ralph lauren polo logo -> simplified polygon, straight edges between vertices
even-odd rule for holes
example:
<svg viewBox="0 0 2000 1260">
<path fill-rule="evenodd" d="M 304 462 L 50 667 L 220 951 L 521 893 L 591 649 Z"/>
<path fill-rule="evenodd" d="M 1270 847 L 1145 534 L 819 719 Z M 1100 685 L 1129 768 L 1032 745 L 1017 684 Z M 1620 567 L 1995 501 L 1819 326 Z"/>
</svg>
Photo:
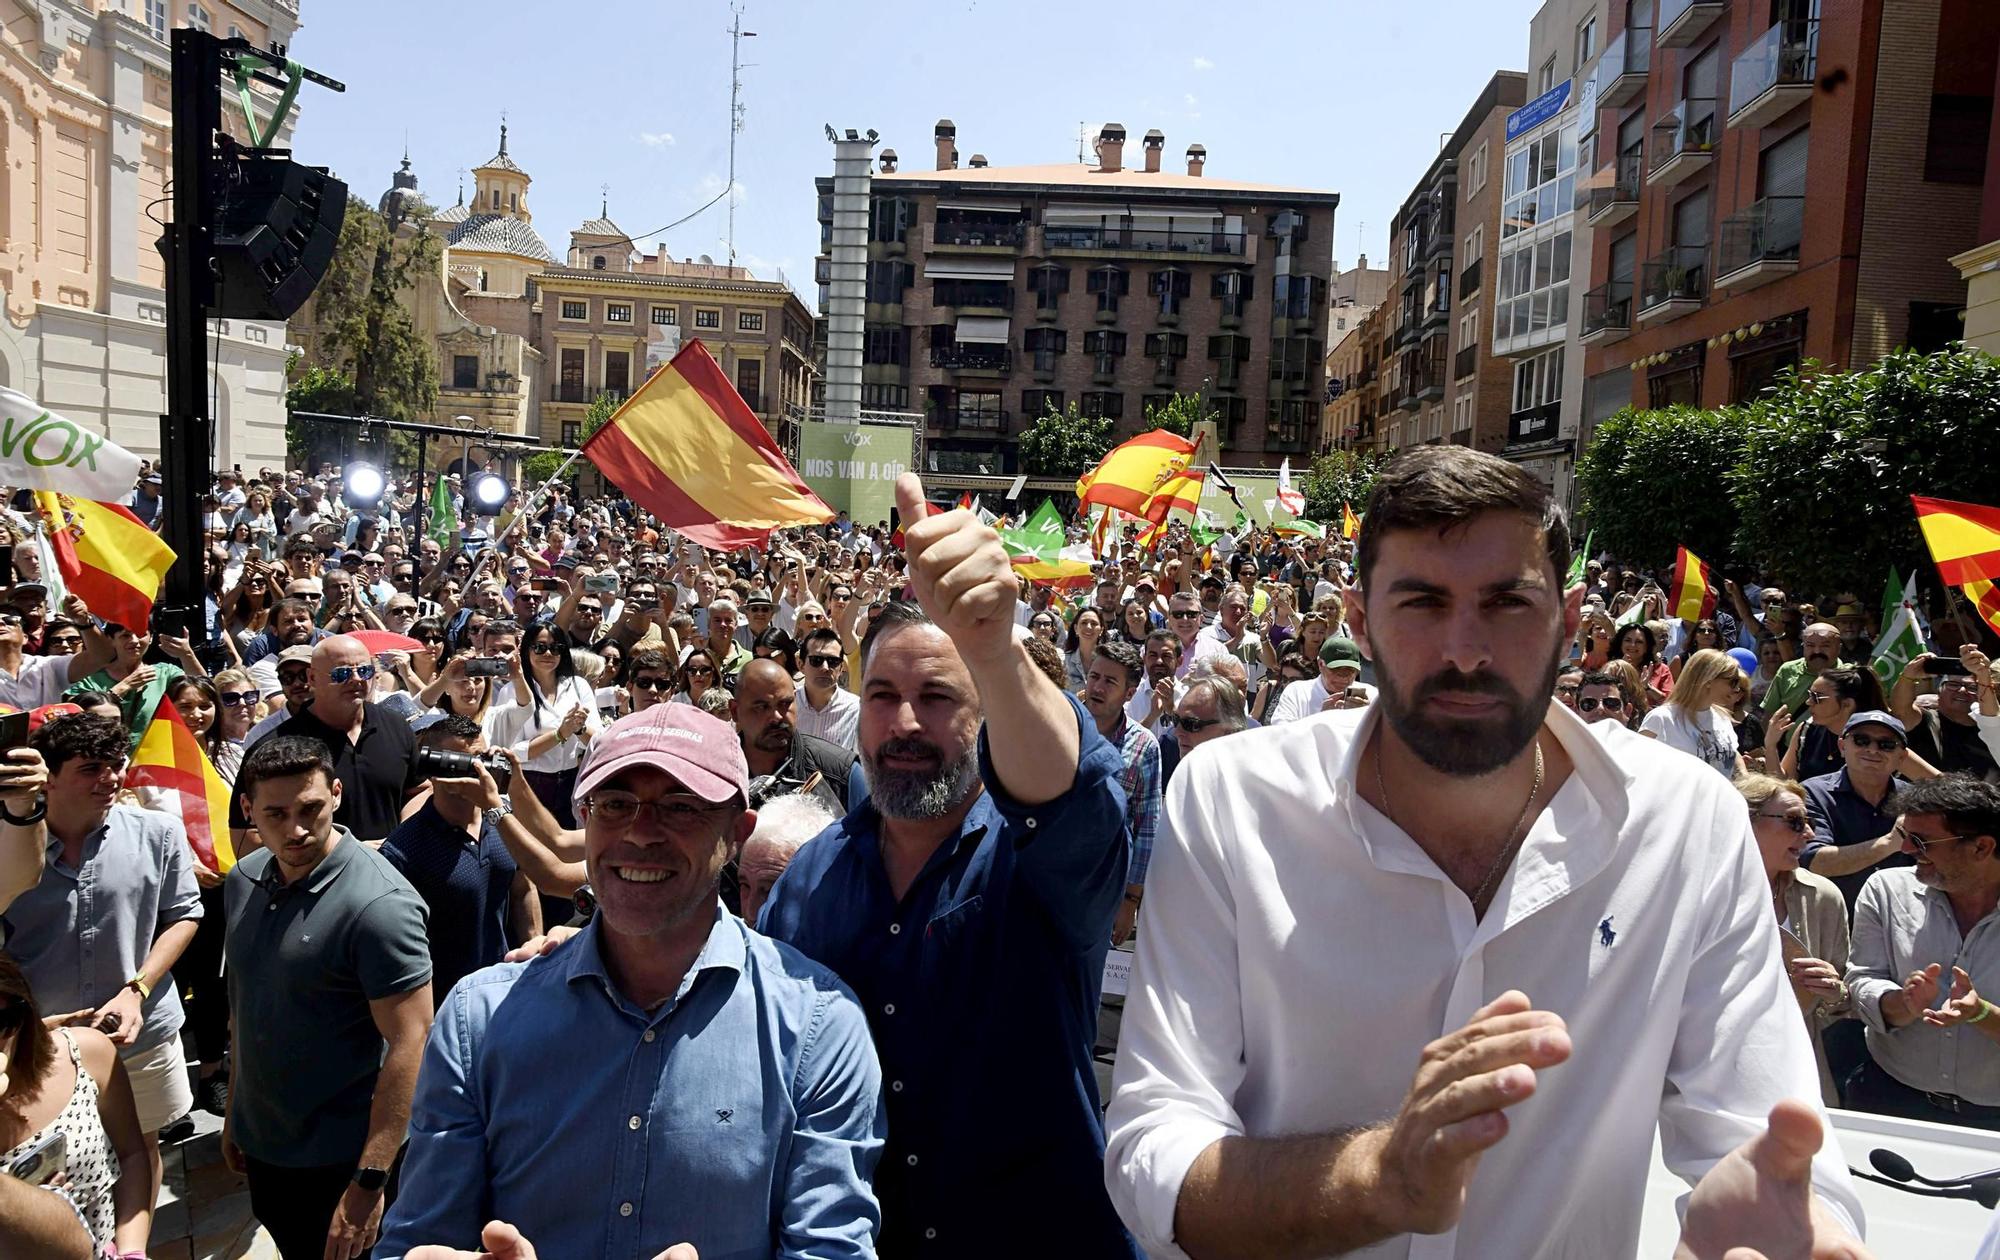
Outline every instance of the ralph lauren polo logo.
<svg viewBox="0 0 2000 1260">
<path fill-rule="evenodd" d="M 718 1118 L 718 1125 L 729 1125 L 733 1116 L 733 1109 L 716 1109 L 716 1114 Z"/>
<path fill-rule="evenodd" d="M 1615 944 L 1616 934 L 1612 927 L 1612 916 L 1608 916 L 1597 926 L 1601 944 L 1608 948 Z"/>
</svg>

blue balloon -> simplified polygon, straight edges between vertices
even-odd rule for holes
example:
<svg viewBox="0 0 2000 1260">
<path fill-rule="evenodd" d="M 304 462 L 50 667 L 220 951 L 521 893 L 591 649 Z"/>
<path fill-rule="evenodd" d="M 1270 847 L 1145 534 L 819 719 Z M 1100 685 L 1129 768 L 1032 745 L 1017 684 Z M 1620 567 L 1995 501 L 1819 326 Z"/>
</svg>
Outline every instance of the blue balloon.
<svg viewBox="0 0 2000 1260">
<path fill-rule="evenodd" d="M 1738 647 L 1729 650 L 1728 654 L 1746 674 L 1755 674 L 1759 666 L 1759 661 L 1757 654 L 1746 648 Z"/>
</svg>

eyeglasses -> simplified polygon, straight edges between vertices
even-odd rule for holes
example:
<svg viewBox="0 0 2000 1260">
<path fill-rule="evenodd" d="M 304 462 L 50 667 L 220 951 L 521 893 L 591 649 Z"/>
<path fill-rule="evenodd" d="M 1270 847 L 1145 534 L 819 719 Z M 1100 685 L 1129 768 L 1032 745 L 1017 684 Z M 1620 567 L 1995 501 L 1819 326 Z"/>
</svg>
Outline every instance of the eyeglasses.
<svg viewBox="0 0 2000 1260">
<path fill-rule="evenodd" d="M 371 663 L 351 666 L 345 665 L 332 667 L 329 671 L 329 680 L 335 684 L 345 684 L 352 680 L 368 681 L 374 677 L 377 671 L 376 666 Z"/>
<path fill-rule="evenodd" d="M 631 688 L 660 692 L 669 691 L 673 685 L 672 679 L 656 676 L 638 676 L 631 679 L 629 684 Z"/>
<path fill-rule="evenodd" d="M 843 664 L 843 657 L 835 655 L 825 655 L 813 654 L 806 658 L 808 664 L 828 670 L 838 669 Z"/>
<path fill-rule="evenodd" d="M 431 632 L 415 636 L 420 643 L 429 644 L 441 644 L 444 640 L 444 636 L 440 633 Z"/>
<path fill-rule="evenodd" d="M 1886 753 L 1892 753 L 1901 750 L 1905 745 L 1903 740 L 1894 736 L 1874 737 L 1859 733 L 1845 736 L 1856 748 L 1864 750 L 1877 749 Z"/>
<path fill-rule="evenodd" d="M 1839 697 L 1832 695 L 1814 692 L 1809 692 L 1806 697 L 1806 704 L 1813 705 L 1825 702 L 1836 701 Z"/>
<path fill-rule="evenodd" d="M 1806 834 L 1812 829 L 1806 814 L 1776 814 L 1757 812 L 1752 814 L 1752 818 L 1760 818 L 1782 823 L 1785 827 L 1796 834 Z"/>
<path fill-rule="evenodd" d="M 1618 696 L 1608 696 L 1600 698 L 1596 697 L 1578 699 L 1577 706 L 1579 712 L 1586 713 L 1594 712 L 1601 707 L 1608 712 L 1620 712 L 1623 707 L 1623 698 Z"/>
<path fill-rule="evenodd" d="M 1168 614 L 1171 618 L 1179 620 L 1192 619 L 1199 619 L 1203 614 L 1198 610 L 1173 610 Z"/>
<path fill-rule="evenodd" d="M 311 604 L 317 604 L 322 603 L 325 595 L 321 592 L 303 592 L 291 598 L 296 598 Z"/>
<path fill-rule="evenodd" d="M 1952 842 L 1976 838 L 1980 833 L 1964 833 L 1935 837 L 1918 836 L 1908 831 L 1900 821 L 1891 829 L 1900 841 L 1906 842 L 1912 846 L 1921 854 L 1927 854 L 1932 847 Z"/>
<path fill-rule="evenodd" d="M 1556 685 L 1555 690 L 1556 694 L 1560 696 L 1576 696 L 1580 691 L 1580 685 Z"/>
<path fill-rule="evenodd" d="M 278 678 L 281 685 L 288 686 L 303 683 L 309 680 L 309 669 L 304 667 L 292 670 L 282 670 L 278 672 Z"/>
<path fill-rule="evenodd" d="M 530 649 L 532 654 L 553 656 L 561 654 L 562 649 L 553 642 L 544 641 L 534 644 Z"/>
<path fill-rule="evenodd" d="M 1169 720 L 1182 731 L 1188 733 L 1195 733 L 1220 723 L 1222 719 L 1218 718 L 1200 718 L 1185 716 L 1174 716 Z"/>
<path fill-rule="evenodd" d="M 45 640 L 47 645 L 60 647 L 75 646 L 80 646 L 82 642 L 81 635 L 66 634 L 64 635 L 51 636 Z"/>
<path fill-rule="evenodd" d="M 712 677 L 715 671 L 712 666 L 700 665 L 698 666 L 687 666 L 685 672 L 691 677 Z"/>
<path fill-rule="evenodd" d="M 621 829 L 634 825 L 643 810 L 651 810 L 660 823 L 671 829 L 691 829 L 715 819 L 734 809 L 733 804 L 712 805 L 691 794 L 666 796 L 648 802 L 628 793 L 605 791 L 595 793 L 584 799 L 591 815 L 608 827 Z"/>
<path fill-rule="evenodd" d="M 390 605 L 385 610 L 389 616 L 413 616 L 416 611 L 415 605 L 405 606 Z"/>
</svg>

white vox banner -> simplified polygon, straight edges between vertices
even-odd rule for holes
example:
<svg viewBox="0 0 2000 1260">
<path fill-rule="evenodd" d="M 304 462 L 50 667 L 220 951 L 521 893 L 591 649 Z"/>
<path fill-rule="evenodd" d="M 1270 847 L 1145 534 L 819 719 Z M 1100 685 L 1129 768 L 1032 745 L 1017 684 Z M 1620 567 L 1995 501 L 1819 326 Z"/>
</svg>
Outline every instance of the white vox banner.
<svg viewBox="0 0 2000 1260">
<path fill-rule="evenodd" d="M 28 396 L 10 388 L 0 387 L 0 486 L 57 491 L 79 498 L 116 503 L 126 503 L 139 476 L 140 458 L 102 436 L 47 409 Z"/>
</svg>

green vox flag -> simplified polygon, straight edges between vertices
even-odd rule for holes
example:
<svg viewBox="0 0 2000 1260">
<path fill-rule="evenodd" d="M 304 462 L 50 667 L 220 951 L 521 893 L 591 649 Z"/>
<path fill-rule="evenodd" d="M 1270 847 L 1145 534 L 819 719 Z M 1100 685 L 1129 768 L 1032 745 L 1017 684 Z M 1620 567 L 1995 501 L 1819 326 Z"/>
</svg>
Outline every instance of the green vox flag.
<svg viewBox="0 0 2000 1260">
<path fill-rule="evenodd" d="M 1054 563 L 1059 557 L 1066 540 L 1065 528 L 1059 512 L 1051 500 L 1044 500 L 1041 506 L 1018 528 L 1000 531 L 1003 544 L 1012 556 L 1031 557 L 1046 563 Z"/>
<path fill-rule="evenodd" d="M 429 535 L 439 546 L 442 551 L 448 552 L 453 545 L 459 524 L 447 484 L 443 476 L 438 476 L 430 505 Z"/>
<path fill-rule="evenodd" d="M 1592 552 L 1592 544 L 1594 540 L 1594 527 L 1588 534 L 1581 550 L 1573 553 L 1564 588 L 1572 587 L 1584 581 L 1586 562 Z"/>
<path fill-rule="evenodd" d="M 1871 665 L 1886 688 L 1892 686 L 1910 661 L 1926 650 L 1915 616 L 1917 594 L 1914 571 L 1894 605 L 1887 609 Z M 1893 571 L 1890 580 L 1891 590 L 1897 585 Z"/>
<path fill-rule="evenodd" d="M 1190 534 L 1198 546 L 1205 547 L 1215 542 L 1221 533 L 1216 527 L 1213 516 L 1204 509 L 1198 509 L 1189 526 Z"/>
</svg>

